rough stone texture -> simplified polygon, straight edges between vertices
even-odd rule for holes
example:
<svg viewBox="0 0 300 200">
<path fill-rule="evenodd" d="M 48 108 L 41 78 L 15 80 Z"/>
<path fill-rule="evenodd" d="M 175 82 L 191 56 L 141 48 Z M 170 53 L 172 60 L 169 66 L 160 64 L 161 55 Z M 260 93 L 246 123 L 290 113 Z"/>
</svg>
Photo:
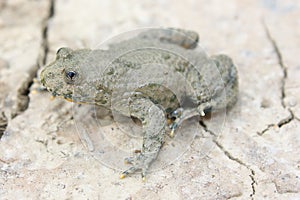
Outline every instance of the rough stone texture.
<svg viewBox="0 0 300 200">
<path fill-rule="evenodd" d="M 0 143 L 0 199 L 7 199 L 230 199 L 300 199 L 300 122 L 300 80 L 299 49 L 300 27 L 300 4 L 296 1 L 271 0 L 243 1 L 193 1 L 187 0 L 183 3 L 171 1 L 84 1 L 80 0 L 64 1 L 52 1 L 36 1 L 15 0 L 0 2 L 0 115 L 0 131 L 5 130 Z M 95 47 L 112 35 L 140 27 L 151 26 L 179 27 L 194 30 L 200 33 L 201 45 L 207 50 L 208 54 L 225 53 L 232 57 L 238 66 L 240 85 L 239 103 L 227 113 L 226 120 L 221 128 L 212 121 L 206 119 L 202 124 L 202 133 L 192 143 L 186 153 L 170 166 L 150 174 L 147 181 L 143 184 L 138 173 L 121 181 L 118 176 L 121 171 L 107 167 L 93 157 L 80 141 L 72 115 L 72 104 L 59 99 L 50 100 L 50 93 L 38 91 L 40 85 L 32 82 L 41 65 L 54 59 L 55 52 L 59 47 L 68 46 L 72 48 Z M 201 138 L 208 139 L 210 149 L 204 153 Z M 224 115 L 217 115 L 212 118 L 220 118 Z"/>
</svg>

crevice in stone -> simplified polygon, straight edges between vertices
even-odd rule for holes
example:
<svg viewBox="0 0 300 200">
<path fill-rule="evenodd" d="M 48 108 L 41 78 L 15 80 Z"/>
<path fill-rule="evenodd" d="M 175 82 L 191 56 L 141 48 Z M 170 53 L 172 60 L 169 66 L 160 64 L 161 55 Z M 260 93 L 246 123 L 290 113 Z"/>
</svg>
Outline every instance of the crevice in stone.
<svg viewBox="0 0 300 200">
<path fill-rule="evenodd" d="M 278 123 L 274 123 L 267 125 L 267 127 L 261 131 L 259 132 L 256 133 L 261 136 L 265 133 L 271 129 L 269 128 L 276 127 L 280 128 L 288 124 L 293 120 L 295 119 L 293 112 L 289 109 L 290 114 L 287 118 L 281 119 Z"/>
<path fill-rule="evenodd" d="M 202 126 L 206 132 L 210 133 L 214 138 L 218 136 L 213 132 L 214 131 L 209 130 L 204 122 L 205 121 L 200 120 L 199 122 L 200 126 Z"/>
<path fill-rule="evenodd" d="M 30 88 L 33 83 L 34 78 L 36 77 L 36 73 L 38 69 L 37 65 L 36 65 L 31 68 L 30 67 L 30 71 L 28 71 L 28 76 L 19 89 L 18 88 L 17 95 L 16 106 L 13 110 L 11 114 L 11 118 L 13 119 L 14 118 L 23 112 L 28 108 L 30 98 L 29 100 L 29 98 Z"/>
<path fill-rule="evenodd" d="M 49 50 L 48 36 L 49 22 L 53 17 L 55 13 L 55 0 L 50 0 L 50 4 L 49 8 L 48 15 L 44 21 L 42 25 L 42 39 L 41 52 L 38 58 L 38 63 L 39 67 L 41 67 L 46 64 L 47 55 Z"/>
<path fill-rule="evenodd" d="M 257 184 L 255 180 L 255 171 L 251 169 L 249 170 L 251 170 L 251 174 L 249 175 L 252 181 L 251 184 L 252 190 L 252 194 L 251 192 L 250 197 L 252 197 L 253 198 L 255 194 L 256 190 L 255 192 L 255 187 Z"/>
<path fill-rule="evenodd" d="M 54 5 L 55 1 L 54 0 L 50 0 L 49 11 L 48 9 L 48 14 L 45 18 L 42 23 L 42 27 L 41 31 L 42 37 L 42 41 L 40 49 L 40 54 L 38 55 L 37 64 L 32 67 L 28 73 L 28 77 L 27 78 L 22 84 L 17 93 L 17 100 L 15 109 L 12 111 L 11 118 L 13 118 L 17 116 L 22 113 L 28 108 L 30 99 L 29 98 L 30 89 L 34 81 L 37 77 L 37 73 L 40 67 L 44 65 L 46 63 L 46 59 L 48 51 L 48 23 L 50 19 L 54 16 Z"/>
<path fill-rule="evenodd" d="M 229 152 L 225 150 L 223 146 L 215 139 L 216 134 L 212 131 L 207 128 L 206 124 L 202 121 L 200 121 L 200 125 L 202 126 L 204 130 L 213 136 L 213 142 L 217 145 L 219 149 L 221 149 L 224 153 L 229 159 L 234 161 L 240 164 L 241 165 L 245 166 L 246 168 L 250 168 L 247 165 L 237 158 L 233 157 Z"/>
<path fill-rule="evenodd" d="M 275 126 L 275 124 L 269 124 L 266 128 L 259 132 L 256 133 L 261 136 L 270 129 L 270 128 Z"/>
<path fill-rule="evenodd" d="M 287 76 L 288 78 L 287 68 L 284 63 L 283 60 L 282 53 L 281 53 L 276 41 L 275 40 L 272 36 L 268 27 L 264 21 L 263 20 L 263 25 L 268 39 L 272 45 L 274 49 L 275 53 L 277 57 L 278 63 L 283 73 L 283 76 L 281 80 L 281 106 L 282 104 L 283 108 L 287 108 L 286 107 L 284 100 L 284 99 L 286 96 L 285 88 L 286 82 Z"/>
<path fill-rule="evenodd" d="M 8 120 L 5 114 L 5 112 L 1 112 L 0 115 L 0 138 L 1 138 L 3 134 L 6 129 L 8 122 Z"/>
<path fill-rule="evenodd" d="M 292 111 L 289 109 L 290 114 L 287 118 L 280 120 L 278 124 L 277 124 L 279 128 L 280 128 L 285 125 L 289 123 L 294 119 L 294 115 Z"/>
<path fill-rule="evenodd" d="M 244 163 L 244 162 L 237 158 L 231 155 L 230 152 L 229 152 L 215 139 L 217 134 L 207 128 L 206 124 L 202 121 L 199 122 L 200 126 L 202 126 L 204 130 L 213 136 L 213 141 L 220 150 L 231 160 L 238 163 L 239 164 L 245 167 L 250 171 L 250 175 L 249 175 L 251 179 L 251 187 L 252 193 L 250 195 L 251 198 L 254 199 L 255 191 L 255 187 L 257 184 L 257 182 L 255 180 L 255 172 L 254 170 L 250 168 L 250 166 Z"/>
<path fill-rule="evenodd" d="M 262 22 L 263 26 L 268 39 L 270 42 L 275 52 L 278 62 L 279 65 L 283 73 L 283 77 L 281 79 L 281 104 L 284 109 L 288 108 L 287 107 L 284 101 L 284 100 L 286 96 L 285 88 L 286 84 L 286 81 L 288 77 L 288 73 L 287 68 L 284 63 L 283 60 L 282 53 L 281 53 L 276 41 L 271 34 L 271 33 L 265 21 Z M 295 119 L 295 117 L 292 111 L 293 110 L 288 109 L 288 110 L 290 114 L 287 118 L 281 119 L 278 123 L 274 123 L 267 125 L 267 127 L 261 131 L 259 132 L 256 133 L 261 136 L 271 128 L 274 127 L 278 127 L 280 128 L 285 125 L 289 123 L 293 120 Z"/>
</svg>

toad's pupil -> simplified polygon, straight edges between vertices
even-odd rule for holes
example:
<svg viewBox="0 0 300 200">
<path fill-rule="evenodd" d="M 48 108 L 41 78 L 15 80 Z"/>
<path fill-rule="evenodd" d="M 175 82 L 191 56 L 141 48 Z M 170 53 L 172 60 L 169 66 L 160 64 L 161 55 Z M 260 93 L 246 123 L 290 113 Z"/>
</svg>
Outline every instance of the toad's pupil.
<svg viewBox="0 0 300 200">
<path fill-rule="evenodd" d="M 76 72 L 72 71 L 68 71 L 70 72 L 67 72 L 67 77 L 72 80 L 76 75 Z"/>
</svg>

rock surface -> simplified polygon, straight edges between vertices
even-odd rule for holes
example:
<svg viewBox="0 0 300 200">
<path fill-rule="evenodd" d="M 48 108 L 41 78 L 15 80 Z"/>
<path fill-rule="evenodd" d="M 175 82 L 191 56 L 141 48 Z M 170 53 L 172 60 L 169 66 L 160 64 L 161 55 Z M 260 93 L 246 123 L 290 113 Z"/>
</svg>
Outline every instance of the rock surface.
<svg viewBox="0 0 300 200">
<path fill-rule="evenodd" d="M 183 2 L 165 1 L 108 1 L 84 0 L 61 1 L 44 1 L 9 0 L 0 2 L 0 135 L 2 135 L 0 143 L 0 199 L 231 199 L 300 199 L 300 67 L 298 55 L 300 55 L 300 25 L 300 3 L 296 1 L 271 0 L 243 1 L 197 1 L 187 0 Z M 37 75 L 44 64 L 53 61 L 57 49 L 63 46 L 74 48 L 95 47 L 108 38 L 119 33 L 142 27 L 179 27 L 193 30 L 199 33 L 201 44 L 208 54 L 226 53 L 231 56 L 238 66 L 240 86 L 240 94 L 238 104 L 225 114 L 212 116 L 215 120 L 206 120 L 198 127 L 201 131 L 184 154 L 174 162 L 163 169 L 152 172 L 143 184 L 138 173 L 123 180 L 119 180 L 120 169 L 108 167 L 94 157 L 81 141 L 76 126 L 76 118 L 73 105 L 60 99 L 50 100 L 50 93 L 41 90 Z M 221 127 L 215 123 L 225 120 Z"/>
</svg>

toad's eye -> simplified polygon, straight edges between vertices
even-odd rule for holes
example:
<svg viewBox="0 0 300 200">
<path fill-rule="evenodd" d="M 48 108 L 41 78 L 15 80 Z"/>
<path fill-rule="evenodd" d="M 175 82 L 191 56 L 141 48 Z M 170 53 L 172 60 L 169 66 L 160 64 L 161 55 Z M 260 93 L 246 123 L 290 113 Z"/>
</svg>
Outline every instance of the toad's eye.
<svg viewBox="0 0 300 200">
<path fill-rule="evenodd" d="M 74 71 L 67 71 L 65 72 L 66 82 L 69 84 L 75 83 L 74 82 L 78 74 Z"/>
</svg>

